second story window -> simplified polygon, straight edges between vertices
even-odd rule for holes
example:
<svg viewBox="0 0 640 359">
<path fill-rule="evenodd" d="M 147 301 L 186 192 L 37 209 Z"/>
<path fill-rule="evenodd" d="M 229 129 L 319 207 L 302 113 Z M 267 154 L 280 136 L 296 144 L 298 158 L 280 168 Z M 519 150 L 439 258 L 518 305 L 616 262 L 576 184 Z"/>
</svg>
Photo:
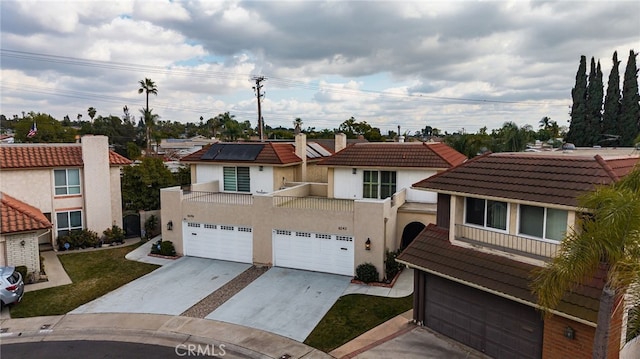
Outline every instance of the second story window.
<svg viewBox="0 0 640 359">
<path fill-rule="evenodd" d="M 55 195 L 65 195 L 80 194 L 80 169 L 63 169 L 61 170 L 54 170 L 55 191 Z"/>
<path fill-rule="evenodd" d="M 519 222 L 519 233 L 529 236 L 556 241 L 561 241 L 567 229 L 567 218 L 568 214 L 566 210 L 524 205 L 520 205 Z"/>
<path fill-rule="evenodd" d="M 502 230 L 507 230 L 508 206 L 506 202 L 505 202 L 466 197 L 465 216 L 465 223 Z"/>
<path fill-rule="evenodd" d="M 396 191 L 396 171 L 370 171 L 366 170 L 362 172 L 364 176 L 363 183 L 363 197 L 367 198 L 384 199 L 392 196 Z"/>
<path fill-rule="evenodd" d="M 223 170 L 224 191 L 233 192 L 250 192 L 250 176 L 249 167 L 224 167 Z"/>
</svg>

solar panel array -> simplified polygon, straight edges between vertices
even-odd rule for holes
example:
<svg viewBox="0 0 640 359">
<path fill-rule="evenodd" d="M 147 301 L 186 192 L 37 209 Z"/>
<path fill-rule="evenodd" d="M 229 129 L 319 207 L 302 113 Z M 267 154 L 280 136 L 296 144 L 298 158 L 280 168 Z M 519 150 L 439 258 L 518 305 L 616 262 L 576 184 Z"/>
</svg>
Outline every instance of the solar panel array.
<svg viewBox="0 0 640 359">
<path fill-rule="evenodd" d="M 257 157 L 264 147 L 264 144 L 237 144 L 217 143 L 212 145 L 209 150 L 200 158 L 204 160 L 218 160 L 241 161 L 254 161 Z"/>
</svg>

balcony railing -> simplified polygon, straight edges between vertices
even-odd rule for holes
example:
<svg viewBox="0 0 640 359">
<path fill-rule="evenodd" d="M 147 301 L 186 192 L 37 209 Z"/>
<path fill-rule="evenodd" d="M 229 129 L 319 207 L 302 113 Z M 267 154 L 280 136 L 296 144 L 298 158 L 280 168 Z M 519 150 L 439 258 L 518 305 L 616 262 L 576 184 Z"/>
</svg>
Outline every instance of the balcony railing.
<svg viewBox="0 0 640 359">
<path fill-rule="evenodd" d="M 214 203 L 218 204 L 235 205 L 253 205 L 253 196 L 250 194 L 222 193 L 218 192 L 190 191 L 185 191 L 183 194 L 183 198 L 185 201 L 198 202 Z"/>
<path fill-rule="evenodd" d="M 335 199 L 316 197 L 302 197 L 280 196 L 273 196 L 273 203 L 274 207 L 303 209 L 320 210 L 343 212 L 354 212 L 354 202 L 351 200 Z"/>
<path fill-rule="evenodd" d="M 460 224 L 455 224 L 455 233 L 456 239 L 476 245 L 482 245 L 487 247 L 538 259 L 546 260 L 555 256 L 560 244 L 513 235 L 496 232 L 464 225 Z"/>
</svg>

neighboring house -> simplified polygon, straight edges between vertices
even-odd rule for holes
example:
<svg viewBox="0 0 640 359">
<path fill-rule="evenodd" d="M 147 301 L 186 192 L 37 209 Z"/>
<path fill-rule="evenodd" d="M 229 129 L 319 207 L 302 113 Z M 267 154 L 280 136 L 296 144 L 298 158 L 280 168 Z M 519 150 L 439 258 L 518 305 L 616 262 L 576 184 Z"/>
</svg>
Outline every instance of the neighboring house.
<svg viewBox="0 0 640 359">
<path fill-rule="evenodd" d="M 40 273 L 39 248 L 39 238 L 48 235 L 52 226 L 50 222 L 40 210 L 26 203 L 20 201 L 0 191 L 0 266 L 26 266 L 29 272 Z"/>
<path fill-rule="evenodd" d="M 169 160 L 174 161 L 178 160 L 201 149 L 206 146 L 220 141 L 214 138 L 210 139 L 203 136 L 197 136 L 189 139 L 162 139 L 159 148 L 157 149 L 157 153 L 162 154 Z"/>
<path fill-rule="evenodd" d="M 22 144 L 0 145 L 0 191 L 41 211 L 53 226 L 51 234 L 39 236 L 39 244 L 49 243 L 56 247 L 55 239 L 74 230 L 87 229 L 100 233 L 115 224 L 122 227 L 122 212 L 120 179 L 122 167 L 131 164 L 129 160 L 114 152 L 109 150 L 107 136 L 83 136 L 80 143 L 66 144 Z"/>
<path fill-rule="evenodd" d="M 371 144 L 363 143 L 347 146 L 346 136 L 338 134 L 333 156 L 331 151 L 299 133 L 294 143 L 272 142 L 218 143 L 184 158 L 183 162 L 191 164 L 192 187 L 190 191 L 184 191 L 177 187 L 161 190 L 163 240 L 173 241 L 179 254 L 309 270 L 353 276 L 358 265 L 367 262 L 373 263 L 383 277 L 385 250 L 394 250 L 400 246 L 400 237 L 406 222 L 424 227 L 435 214 L 435 196 L 408 189 L 413 182 L 462 163 L 466 158 L 445 145 L 437 144 Z"/>
<path fill-rule="evenodd" d="M 543 265 L 554 256 L 565 233 L 573 227 L 580 214 L 576 197 L 601 185 L 613 183 L 631 171 L 640 160 L 630 149 L 600 149 L 598 155 L 592 150 L 579 150 L 574 152 L 496 153 L 477 157 L 459 166 L 413 184 L 414 189 L 438 192 L 437 221 L 430 225 L 398 256 L 398 261 L 414 269 L 414 321 L 494 357 L 503 358 L 542 358 L 590 357 L 597 318 L 598 303 L 603 281 L 602 273 L 598 273 L 591 283 L 579 286 L 575 291 L 566 295 L 549 318 L 545 319 L 529 286 L 532 270 Z M 620 302 L 613 315 L 609 347 L 614 358 L 624 336 L 622 332 L 623 306 Z"/>
</svg>

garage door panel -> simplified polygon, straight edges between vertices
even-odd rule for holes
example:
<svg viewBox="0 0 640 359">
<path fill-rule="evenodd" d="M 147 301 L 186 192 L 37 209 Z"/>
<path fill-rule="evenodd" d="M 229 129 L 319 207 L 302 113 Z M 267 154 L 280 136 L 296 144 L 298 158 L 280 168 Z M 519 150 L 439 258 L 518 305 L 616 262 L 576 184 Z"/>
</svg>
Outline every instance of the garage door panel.
<svg viewBox="0 0 640 359">
<path fill-rule="evenodd" d="M 274 230 L 272 235 L 273 241 L 273 251 L 274 265 L 277 266 L 346 275 L 353 276 L 354 256 L 353 238 L 349 237 L 327 234 L 304 232 L 299 232 L 288 230 Z"/>
<path fill-rule="evenodd" d="M 253 238 L 251 228 L 226 225 L 222 225 L 195 223 L 185 223 L 183 234 L 183 239 L 185 250 L 185 255 L 246 263 L 253 263 Z"/>
<path fill-rule="evenodd" d="M 532 308 L 483 291 L 429 274 L 426 285 L 426 307 L 425 322 L 427 326 L 464 344 L 496 358 L 540 358 L 542 349 L 542 321 L 538 313 Z"/>
</svg>

